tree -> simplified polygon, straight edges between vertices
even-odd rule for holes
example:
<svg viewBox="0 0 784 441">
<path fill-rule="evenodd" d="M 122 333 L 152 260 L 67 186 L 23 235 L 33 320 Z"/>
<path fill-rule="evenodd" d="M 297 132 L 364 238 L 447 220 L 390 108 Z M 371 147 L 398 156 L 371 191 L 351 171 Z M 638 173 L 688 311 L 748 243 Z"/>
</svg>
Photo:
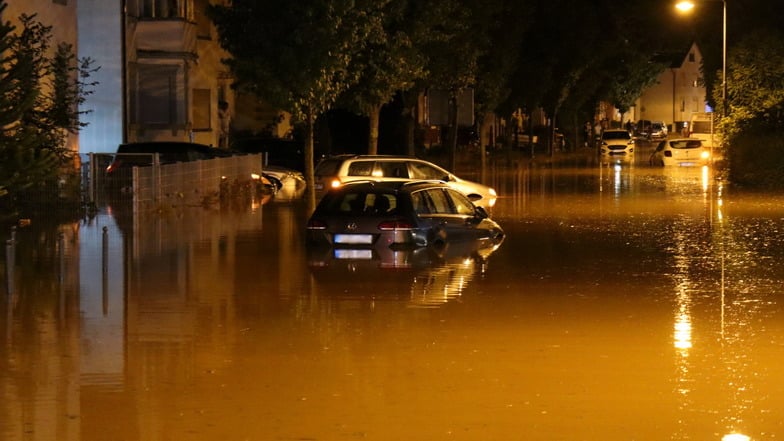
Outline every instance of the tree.
<svg viewBox="0 0 784 441">
<path fill-rule="evenodd" d="M 370 35 L 363 50 L 356 54 L 349 69 L 357 71 L 361 73 L 357 83 L 345 92 L 343 101 L 347 107 L 369 118 L 368 154 L 376 154 L 378 150 L 378 132 L 381 107 L 391 101 L 397 92 L 406 91 L 413 87 L 416 81 L 424 77 L 426 60 L 420 49 L 421 45 L 427 40 L 428 33 L 422 22 L 423 15 L 418 12 L 422 3 L 411 0 L 392 0 L 385 2 L 378 2 L 372 14 L 379 18 L 382 25 L 380 31 Z"/>
<path fill-rule="evenodd" d="M 364 49 L 367 39 L 382 29 L 381 19 L 377 14 L 376 3 L 372 0 L 307 0 L 288 2 L 280 2 L 273 0 L 234 0 L 230 6 L 211 5 L 207 11 L 218 29 L 220 45 L 231 54 L 231 58 L 225 61 L 235 78 L 235 87 L 253 94 L 276 107 L 287 110 L 306 126 L 305 169 L 309 207 L 315 208 L 313 131 L 315 120 L 332 107 L 340 95 L 359 80 L 360 72 L 349 69 L 357 53 Z"/>
<path fill-rule="evenodd" d="M 0 206 L 5 213 L 12 216 L 30 202 L 42 202 L 40 193 L 32 197 L 34 189 L 57 188 L 60 179 L 72 159 L 72 153 L 65 148 L 66 134 L 78 131 L 83 125 L 78 122 L 79 111 L 76 106 L 90 93 L 88 82 L 92 61 L 87 59 L 77 61 L 70 46 L 61 44 L 55 54 L 50 54 L 51 28 L 36 21 L 34 16 L 21 15 L 21 29 L 17 29 L 8 22 L 0 24 L 0 52 L 2 59 L 0 66 Z M 40 192 L 51 199 L 57 200 L 58 191 Z M 7 4 L 0 0 L 0 16 Z"/>
</svg>

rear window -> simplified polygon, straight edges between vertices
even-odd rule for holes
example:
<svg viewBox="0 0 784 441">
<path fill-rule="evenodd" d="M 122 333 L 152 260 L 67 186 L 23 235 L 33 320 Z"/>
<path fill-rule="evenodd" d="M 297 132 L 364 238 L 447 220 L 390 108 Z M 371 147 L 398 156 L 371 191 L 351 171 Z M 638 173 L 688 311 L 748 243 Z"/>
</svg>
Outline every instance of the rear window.
<svg viewBox="0 0 784 441">
<path fill-rule="evenodd" d="M 690 140 L 686 141 L 676 141 L 670 142 L 670 146 L 674 149 L 690 149 L 699 148 L 702 146 L 701 141 L 697 140 Z"/>
<path fill-rule="evenodd" d="M 398 206 L 398 200 L 397 195 L 390 193 L 356 192 L 337 192 L 326 196 L 319 207 L 319 211 L 324 214 L 340 214 L 358 216 L 375 216 L 389 214 L 394 214 Z"/>
<path fill-rule="evenodd" d="M 315 176 L 333 176 L 337 175 L 339 169 L 343 161 L 342 159 L 323 159 L 317 166 L 315 170 Z"/>
</svg>

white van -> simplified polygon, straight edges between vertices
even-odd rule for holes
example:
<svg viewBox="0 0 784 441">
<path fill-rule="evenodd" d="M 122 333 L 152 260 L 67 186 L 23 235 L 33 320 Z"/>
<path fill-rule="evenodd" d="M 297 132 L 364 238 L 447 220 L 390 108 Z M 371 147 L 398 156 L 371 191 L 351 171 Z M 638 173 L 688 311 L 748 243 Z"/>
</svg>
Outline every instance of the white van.
<svg viewBox="0 0 784 441">
<path fill-rule="evenodd" d="M 701 112 L 692 114 L 689 125 L 689 137 L 698 139 L 702 141 L 702 145 L 706 147 L 720 147 L 721 143 L 720 134 L 716 130 L 717 124 L 714 118 L 713 112 Z"/>
</svg>

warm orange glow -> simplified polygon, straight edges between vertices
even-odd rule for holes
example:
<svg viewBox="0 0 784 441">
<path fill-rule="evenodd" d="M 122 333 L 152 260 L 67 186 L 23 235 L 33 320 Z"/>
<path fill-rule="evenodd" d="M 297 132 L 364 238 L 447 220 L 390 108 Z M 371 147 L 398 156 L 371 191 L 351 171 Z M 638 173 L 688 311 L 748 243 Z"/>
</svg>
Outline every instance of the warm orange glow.
<svg viewBox="0 0 784 441">
<path fill-rule="evenodd" d="M 694 2 L 688 1 L 679 1 L 675 6 L 677 9 L 683 12 L 688 12 L 692 10 L 695 6 Z"/>
</svg>

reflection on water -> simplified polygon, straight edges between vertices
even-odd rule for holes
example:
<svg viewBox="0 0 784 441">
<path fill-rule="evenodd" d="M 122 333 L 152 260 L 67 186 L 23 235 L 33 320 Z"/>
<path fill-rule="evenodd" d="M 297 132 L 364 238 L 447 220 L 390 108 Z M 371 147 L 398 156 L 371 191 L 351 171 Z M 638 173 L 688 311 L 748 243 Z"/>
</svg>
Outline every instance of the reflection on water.
<svg viewBox="0 0 784 441">
<path fill-rule="evenodd" d="M 588 163 L 568 168 L 525 164 L 489 169 L 487 175 L 501 195 L 491 214 L 508 234 L 498 249 L 400 252 L 387 255 L 307 253 L 302 240 L 305 208 L 297 203 L 271 203 L 224 211 L 195 208 L 135 217 L 119 205 L 75 224 L 50 227 L 33 225 L 0 234 L 6 246 L 0 262 L 0 438 L 9 440 L 286 439 L 515 439 L 632 439 L 757 440 L 784 437 L 781 304 L 784 198 L 775 195 L 753 196 L 731 191 L 708 169 L 617 168 Z"/>
</svg>

